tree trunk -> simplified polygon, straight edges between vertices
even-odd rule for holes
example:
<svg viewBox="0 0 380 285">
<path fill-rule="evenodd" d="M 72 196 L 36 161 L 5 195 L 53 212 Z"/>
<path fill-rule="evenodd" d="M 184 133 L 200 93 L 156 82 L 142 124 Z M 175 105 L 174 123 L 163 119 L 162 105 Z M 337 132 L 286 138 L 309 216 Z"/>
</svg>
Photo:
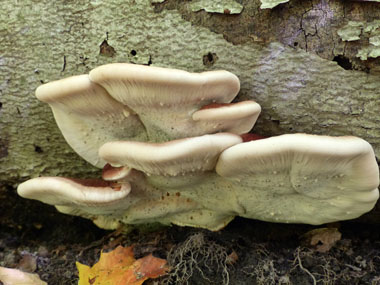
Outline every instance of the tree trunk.
<svg viewBox="0 0 380 285">
<path fill-rule="evenodd" d="M 74 177 L 98 176 L 99 171 L 85 162 L 72 151 L 64 140 L 55 123 L 49 107 L 35 99 L 34 91 L 39 84 L 73 75 L 87 73 L 96 66 L 112 62 L 130 62 L 198 71 L 224 69 L 235 73 L 241 80 L 241 90 L 238 100 L 253 99 L 262 106 L 262 113 L 253 132 L 268 136 L 299 132 L 330 135 L 355 135 L 365 139 L 371 143 L 377 156 L 380 156 L 380 64 L 377 58 L 360 59 L 358 55 L 371 48 L 371 32 L 366 32 L 376 19 L 380 19 L 380 4 L 371 2 L 330 1 L 322 0 L 309 1 L 294 0 L 271 9 L 260 9 L 260 0 L 239 0 L 244 9 L 239 14 L 232 14 L 230 8 L 234 1 L 228 0 L 221 14 L 202 11 L 194 12 L 191 3 L 197 1 L 166 0 L 161 3 L 145 0 L 95 0 L 39 1 L 26 0 L 22 1 L 2 1 L 0 17 L 0 114 L 0 185 L 12 187 L 29 178 L 41 175 L 62 175 Z M 350 28 L 348 21 L 359 22 L 360 29 Z M 371 220 L 378 220 L 379 209 L 371 213 Z M 204 0 L 201 4 L 205 7 L 216 0 Z M 341 36 L 344 31 L 355 37 Z"/>
</svg>

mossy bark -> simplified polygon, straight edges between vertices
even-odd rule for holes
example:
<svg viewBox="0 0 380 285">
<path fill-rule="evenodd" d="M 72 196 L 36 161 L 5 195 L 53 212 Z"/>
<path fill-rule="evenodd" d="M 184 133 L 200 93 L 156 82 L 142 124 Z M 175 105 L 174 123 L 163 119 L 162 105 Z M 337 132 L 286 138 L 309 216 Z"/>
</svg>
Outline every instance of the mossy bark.
<svg viewBox="0 0 380 285">
<path fill-rule="evenodd" d="M 300 132 L 331 135 L 355 135 L 368 140 L 374 147 L 376 154 L 380 157 L 380 97 L 379 62 L 375 59 L 363 61 L 356 57 L 357 51 L 367 43 L 365 38 L 354 42 L 343 42 L 336 31 L 350 20 L 369 22 L 380 18 L 380 5 L 375 3 L 317 0 L 310 1 L 292 0 L 273 9 L 260 10 L 260 0 L 237 0 L 244 8 L 240 14 L 215 14 L 202 11 L 192 12 L 189 1 L 167 0 L 162 3 L 153 4 L 147 0 L 93 0 L 43 1 L 26 0 L 22 1 L 1 1 L 0 6 L 0 36 L 2 40 L 0 47 L 0 184 L 14 186 L 27 178 L 42 175 L 65 175 L 79 177 L 97 176 L 99 171 L 78 157 L 67 145 L 58 129 L 48 106 L 37 101 L 34 95 L 35 88 L 43 83 L 72 75 L 85 73 L 99 65 L 112 62 L 130 62 L 171 67 L 195 71 L 226 69 L 238 75 L 241 81 L 241 90 L 238 100 L 255 99 L 264 109 L 254 131 L 267 136 Z"/>
</svg>

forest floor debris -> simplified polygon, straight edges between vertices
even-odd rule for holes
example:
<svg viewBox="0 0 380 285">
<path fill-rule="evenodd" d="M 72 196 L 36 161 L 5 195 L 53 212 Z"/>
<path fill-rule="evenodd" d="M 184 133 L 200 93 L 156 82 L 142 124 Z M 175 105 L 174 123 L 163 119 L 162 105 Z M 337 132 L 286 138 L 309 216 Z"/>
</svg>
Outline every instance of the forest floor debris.
<svg viewBox="0 0 380 285">
<path fill-rule="evenodd" d="M 171 269 L 168 274 L 158 279 L 148 280 L 143 284 L 229 284 L 233 285 L 250 284 L 367 284 L 375 285 L 380 283 L 380 227 L 353 222 L 342 222 L 333 225 L 342 236 L 329 236 L 328 240 L 333 242 L 325 252 L 318 251 L 318 245 L 323 245 L 323 241 L 317 242 L 312 246 L 305 243 L 304 237 L 306 233 L 325 226 L 275 224 L 243 219 L 237 219 L 220 232 L 211 232 L 206 230 L 174 226 L 143 232 L 135 230 L 125 234 L 120 231 L 106 231 L 99 229 L 89 221 L 81 218 L 60 214 L 53 208 L 37 202 L 21 199 L 11 192 L 0 196 L 2 206 L 0 210 L 0 266 L 19 269 L 35 274 L 50 285 L 71 284 L 78 284 L 78 272 L 75 265 L 76 261 L 90 266 L 96 263 L 102 250 L 109 251 L 120 245 L 133 246 L 135 258 L 141 258 L 149 254 L 167 260 Z"/>
</svg>

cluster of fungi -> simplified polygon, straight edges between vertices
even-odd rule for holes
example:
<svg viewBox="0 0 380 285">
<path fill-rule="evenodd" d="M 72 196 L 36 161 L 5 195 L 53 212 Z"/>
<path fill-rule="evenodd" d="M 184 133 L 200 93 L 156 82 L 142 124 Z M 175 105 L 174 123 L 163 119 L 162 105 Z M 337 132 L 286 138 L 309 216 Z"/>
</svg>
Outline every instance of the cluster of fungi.
<svg viewBox="0 0 380 285">
<path fill-rule="evenodd" d="M 196 73 L 150 66 L 117 63 L 97 67 L 87 75 L 80 75 L 44 84 L 36 90 L 36 98 L 50 105 L 59 128 L 69 145 L 83 158 L 91 164 L 103 169 L 102 179 L 74 179 L 59 177 L 39 177 L 31 179 L 19 185 L 18 194 L 26 198 L 35 199 L 55 206 L 61 212 L 91 219 L 100 227 L 109 229 L 136 224 L 157 222 L 219 230 L 237 216 L 273 222 L 318 224 L 355 218 L 372 209 L 378 198 L 379 172 L 374 153 L 370 144 L 359 138 L 350 136 L 334 137 L 303 134 L 288 134 L 261 139 L 247 133 L 252 129 L 261 111 L 260 105 L 253 101 L 231 103 L 240 89 L 239 79 L 228 71 L 212 71 Z"/>
</svg>

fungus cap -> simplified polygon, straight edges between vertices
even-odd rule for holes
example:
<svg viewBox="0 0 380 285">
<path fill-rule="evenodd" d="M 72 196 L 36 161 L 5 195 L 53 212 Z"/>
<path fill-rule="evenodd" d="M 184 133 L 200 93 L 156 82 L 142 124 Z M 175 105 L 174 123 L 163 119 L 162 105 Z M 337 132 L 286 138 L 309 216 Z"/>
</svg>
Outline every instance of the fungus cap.
<svg viewBox="0 0 380 285">
<path fill-rule="evenodd" d="M 220 153 L 225 149 L 241 142 L 240 136 L 227 133 L 218 133 L 218 134 L 195 137 L 176 140 L 164 143 L 152 143 L 127 141 L 107 143 L 100 148 L 98 155 L 112 165 L 117 166 L 127 166 L 141 171 L 148 174 L 171 176 L 182 175 L 186 173 L 205 171 L 212 170 Z"/>
<path fill-rule="evenodd" d="M 253 141 L 236 145 L 224 151 L 219 158 L 216 168 L 218 174 L 235 182 L 237 188 L 241 189 L 240 202 L 247 211 L 241 216 L 276 222 L 292 222 L 316 224 L 355 218 L 372 209 L 378 198 L 379 172 L 372 147 L 364 140 L 354 137 L 332 137 L 301 134 L 292 134 Z"/>
<path fill-rule="evenodd" d="M 36 91 L 36 95 L 38 99 L 49 104 L 52 109 L 57 124 L 69 145 L 82 157 L 90 163 L 96 166 L 101 167 L 106 163 L 98 158 L 97 152 L 100 146 L 106 142 L 123 139 L 135 140 L 145 140 L 147 139 L 145 130 L 139 119 L 128 107 L 123 105 L 112 98 L 101 86 L 90 81 L 88 75 L 79 75 L 47 83 L 38 87 Z"/>
<path fill-rule="evenodd" d="M 95 212 L 103 213 L 118 208 L 131 191 L 131 187 L 129 183 L 115 184 L 100 180 L 82 180 L 57 177 L 39 177 L 37 178 L 31 179 L 19 185 L 17 191 L 20 196 L 25 198 L 37 200 L 52 205 L 95 208 Z"/>
<path fill-rule="evenodd" d="M 230 102 L 237 94 L 240 88 L 240 83 L 238 78 L 233 74 L 227 71 L 222 70 L 197 73 L 192 73 L 182 70 L 124 63 L 115 63 L 100 66 L 92 70 L 89 75 L 91 80 L 103 86 L 116 100 L 134 108 L 139 106 L 146 107 L 178 106 L 185 104 L 204 102 L 203 104 L 214 102 Z"/>
<path fill-rule="evenodd" d="M 228 130 L 224 124 L 215 119 L 211 122 L 194 121 L 191 115 L 203 106 L 212 103 L 230 103 L 238 93 L 240 86 L 239 79 L 232 73 L 222 70 L 199 73 L 191 73 L 181 70 L 149 66 L 121 63 L 116 63 L 97 67 L 89 73 L 90 79 L 104 87 L 113 98 L 129 107 L 138 115 L 145 126 L 152 141 L 161 142 L 181 138 L 219 132 Z M 230 125 L 229 129 L 234 130 Z M 220 120 L 225 123 L 224 119 Z"/>
<path fill-rule="evenodd" d="M 237 134 L 242 134 L 247 132 L 251 130 L 255 123 L 261 111 L 261 106 L 253 101 L 244 101 L 242 102 L 226 104 L 212 104 L 204 106 L 199 110 L 193 113 L 192 117 L 194 121 L 197 121 L 207 123 L 219 122 L 219 128 L 226 132 L 229 132 Z"/>
<path fill-rule="evenodd" d="M 36 89 L 36 96 L 40 101 L 55 105 L 77 113 L 92 115 L 95 112 L 101 112 L 108 113 L 116 111 L 130 111 L 128 108 L 122 105 L 111 97 L 104 88 L 97 84 L 91 82 L 88 75 L 77 75 L 43 84 Z"/>
</svg>

